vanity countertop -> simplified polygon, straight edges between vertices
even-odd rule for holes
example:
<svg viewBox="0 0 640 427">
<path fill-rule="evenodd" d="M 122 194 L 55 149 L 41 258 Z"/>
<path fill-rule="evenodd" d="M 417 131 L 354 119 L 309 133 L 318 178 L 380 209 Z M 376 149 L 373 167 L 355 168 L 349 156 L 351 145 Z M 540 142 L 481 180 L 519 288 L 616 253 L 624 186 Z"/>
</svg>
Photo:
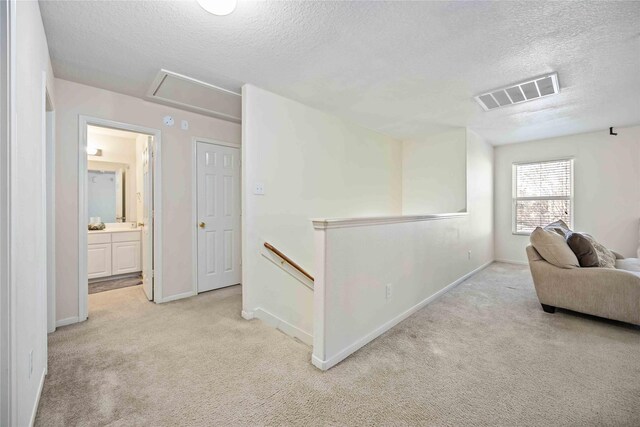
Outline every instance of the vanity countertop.
<svg viewBox="0 0 640 427">
<path fill-rule="evenodd" d="M 122 227 L 124 228 L 109 228 L 102 230 L 88 230 L 88 234 L 97 234 L 114 233 L 131 232 L 136 231 L 140 231 L 142 227 L 130 228 L 126 228 Z"/>
</svg>

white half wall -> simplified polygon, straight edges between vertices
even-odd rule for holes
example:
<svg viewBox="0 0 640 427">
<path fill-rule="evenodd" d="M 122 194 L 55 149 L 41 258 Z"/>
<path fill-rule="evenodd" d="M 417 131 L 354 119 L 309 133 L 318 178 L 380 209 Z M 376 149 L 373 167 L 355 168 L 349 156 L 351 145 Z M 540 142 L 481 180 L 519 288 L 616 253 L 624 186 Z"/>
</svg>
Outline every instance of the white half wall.
<svg viewBox="0 0 640 427">
<path fill-rule="evenodd" d="M 314 325 L 313 364 L 321 369 L 328 369 L 358 349 L 441 295 L 474 272 L 493 261 L 493 149 L 472 132 L 468 132 L 467 146 L 468 213 L 437 217 L 421 216 L 415 217 L 407 216 L 380 221 L 363 219 L 357 220 L 314 221 L 316 228 L 316 288 L 314 292 Z M 387 296 L 387 286 L 391 287 L 391 296 Z"/>
<path fill-rule="evenodd" d="M 11 158 L 11 198 L 9 202 L 11 213 L 11 273 L 13 309 L 11 313 L 13 328 L 11 371 L 13 381 L 11 421 L 10 425 L 27 426 L 33 422 L 47 367 L 47 290 L 46 275 L 47 271 L 46 250 L 46 171 L 45 162 L 46 150 L 43 76 L 51 99 L 55 105 L 55 93 L 46 37 L 38 3 L 34 1 L 17 1 L 15 5 L 16 15 L 16 80 L 15 93 L 16 97 L 15 128 L 16 139 Z"/>
<path fill-rule="evenodd" d="M 587 232 L 607 246 L 627 257 L 637 257 L 640 220 L 640 126 L 625 128 L 614 128 L 619 136 L 611 136 L 608 129 L 596 132 L 500 146 L 495 146 L 495 251 L 497 260 L 526 263 L 525 247 L 529 244 L 529 236 L 512 234 L 512 163 L 566 158 L 574 158 L 574 230 Z"/>
<path fill-rule="evenodd" d="M 192 264 L 192 163 L 192 137 L 202 137 L 231 142 L 240 143 L 240 125 L 158 104 L 145 101 L 141 99 L 63 80 L 55 79 L 56 91 L 58 95 L 56 107 L 56 235 L 66 237 L 57 239 L 56 245 L 57 259 L 57 272 L 56 313 L 58 321 L 72 321 L 78 318 L 78 201 L 78 116 L 84 115 L 151 128 L 160 129 L 162 133 L 162 204 L 163 255 L 163 289 L 165 301 L 179 295 L 189 295 L 193 289 Z M 174 117 L 176 125 L 169 127 L 164 126 L 162 120 L 167 114 Z M 189 120 L 189 130 L 182 130 L 179 124 L 182 119 Z"/>
<path fill-rule="evenodd" d="M 403 176 L 402 189 L 403 215 L 415 215 L 462 212 L 466 210 L 467 187 L 466 176 L 466 128 L 460 128 L 420 140 L 414 141 L 403 141 L 403 153 L 402 172 Z"/>
<path fill-rule="evenodd" d="M 313 217 L 339 217 L 397 215 L 401 214 L 401 143 L 388 137 L 317 110 L 247 84 L 243 89 L 243 187 L 246 191 L 243 195 L 243 309 L 245 317 L 260 317 L 262 313 L 269 313 L 268 323 L 275 324 L 274 317 L 289 331 L 299 331 L 295 335 L 308 342 L 313 330 L 313 292 L 296 278 L 273 262 L 263 245 L 266 240 L 290 257 L 313 275 L 314 253 Z M 253 195 L 255 184 L 264 184 L 265 195 Z"/>
</svg>

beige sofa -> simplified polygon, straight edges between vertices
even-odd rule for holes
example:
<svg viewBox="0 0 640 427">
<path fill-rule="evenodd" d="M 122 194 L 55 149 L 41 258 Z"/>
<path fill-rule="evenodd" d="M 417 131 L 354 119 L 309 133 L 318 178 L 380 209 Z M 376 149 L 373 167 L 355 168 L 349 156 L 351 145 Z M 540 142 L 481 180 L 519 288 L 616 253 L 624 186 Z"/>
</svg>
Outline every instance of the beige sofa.
<svg viewBox="0 0 640 427">
<path fill-rule="evenodd" d="M 537 296 L 545 312 L 554 313 L 557 307 L 606 318 L 640 325 L 640 260 L 636 258 L 624 258 L 616 253 L 616 269 L 594 267 L 586 268 L 560 268 L 553 265 L 543 259 L 533 246 L 529 245 L 526 250 Z"/>
</svg>

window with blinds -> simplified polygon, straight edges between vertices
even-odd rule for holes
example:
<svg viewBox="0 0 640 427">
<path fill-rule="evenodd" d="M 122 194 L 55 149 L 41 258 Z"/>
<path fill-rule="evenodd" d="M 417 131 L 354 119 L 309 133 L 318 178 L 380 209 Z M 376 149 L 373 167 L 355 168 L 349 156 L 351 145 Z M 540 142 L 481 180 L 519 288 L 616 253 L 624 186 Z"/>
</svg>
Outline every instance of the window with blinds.
<svg viewBox="0 0 640 427">
<path fill-rule="evenodd" d="M 560 219 L 572 226 L 573 160 L 568 159 L 524 164 L 513 164 L 513 232 L 527 234 L 539 226 L 543 227 L 550 223 Z"/>
</svg>

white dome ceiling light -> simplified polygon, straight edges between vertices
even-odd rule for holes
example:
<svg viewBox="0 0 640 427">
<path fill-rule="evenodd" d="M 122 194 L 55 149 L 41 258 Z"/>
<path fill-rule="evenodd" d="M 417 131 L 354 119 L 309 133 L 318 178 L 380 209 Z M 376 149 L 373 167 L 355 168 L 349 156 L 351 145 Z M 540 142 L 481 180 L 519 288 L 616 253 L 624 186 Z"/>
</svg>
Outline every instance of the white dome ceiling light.
<svg viewBox="0 0 640 427">
<path fill-rule="evenodd" d="M 235 9 L 237 5 L 237 0 L 197 0 L 198 4 L 205 10 L 210 13 L 215 15 L 222 16 L 228 15 L 232 13 Z"/>
</svg>

